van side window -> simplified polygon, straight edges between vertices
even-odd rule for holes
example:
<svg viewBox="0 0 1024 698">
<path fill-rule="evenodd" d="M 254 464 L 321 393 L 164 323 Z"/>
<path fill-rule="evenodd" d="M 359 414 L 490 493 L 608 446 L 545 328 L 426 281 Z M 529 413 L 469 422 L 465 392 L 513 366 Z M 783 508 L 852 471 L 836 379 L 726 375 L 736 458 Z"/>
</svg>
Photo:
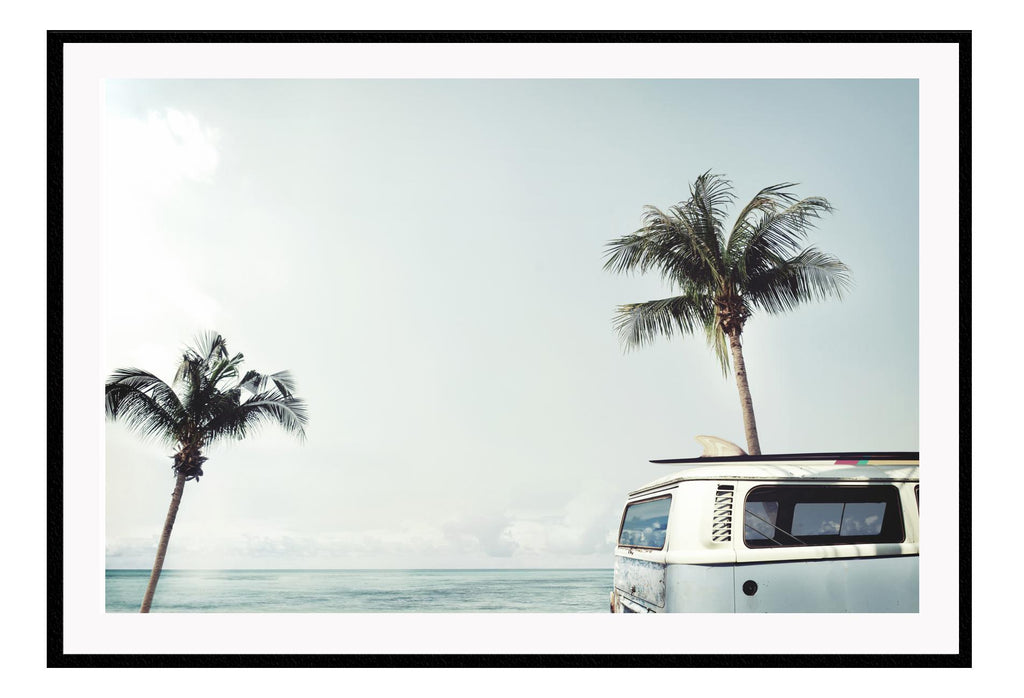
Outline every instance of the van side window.
<svg viewBox="0 0 1024 698">
<path fill-rule="evenodd" d="M 862 486 L 801 486 L 768 486 L 756 488 L 749 493 L 744 508 L 744 542 L 747 547 L 788 547 L 806 545 L 837 545 L 859 543 L 896 543 L 905 540 L 898 489 L 888 485 Z"/>
<path fill-rule="evenodd" d="M 629 504 L 624 512 L 618 544 L 624 546 L 641 547 L 659 549 L 664 547 L 666 535 L 671 496 L 658 498 Z"/>
</svg>

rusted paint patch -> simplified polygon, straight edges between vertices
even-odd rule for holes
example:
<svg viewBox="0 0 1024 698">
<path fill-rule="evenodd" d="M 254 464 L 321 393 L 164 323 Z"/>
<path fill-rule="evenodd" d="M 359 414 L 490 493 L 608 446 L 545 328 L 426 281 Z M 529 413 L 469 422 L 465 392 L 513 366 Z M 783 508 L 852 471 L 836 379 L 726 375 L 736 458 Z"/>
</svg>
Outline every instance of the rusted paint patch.
<svg viewBox="0 0 1024 698">
<path fill-rule="evenodd" d="M 614 568 L 614 584 L 615 588 L 629 595 L 660 607 L 664 607 L 666 585 L 665 578 L 666 564 L 637 559 L 630 559 L 616 556 Z"/>
</svg>

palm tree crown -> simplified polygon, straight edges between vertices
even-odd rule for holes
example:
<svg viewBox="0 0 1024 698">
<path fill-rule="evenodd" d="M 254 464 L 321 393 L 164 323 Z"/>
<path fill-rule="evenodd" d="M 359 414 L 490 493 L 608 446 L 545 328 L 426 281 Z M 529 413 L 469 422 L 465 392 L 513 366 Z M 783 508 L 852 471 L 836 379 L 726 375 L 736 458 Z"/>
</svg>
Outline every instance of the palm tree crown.
<svg viewBox="0 0 1024 698">
<path fill-rule="evenodd" d="M 756 309 L 772 314 L 787 311 L 804 302 L 841 296 L 850 283 L 849 269 L 836 258 L 813 247 L 800 247 L 820 216 L 833 210 L 826 198 L 818 197 L 797 198 L 789 192 L 795 184 L 783 183 L 764 188 L 743 208 L 727 235 L 723 220 L 727 207 L 735 201 L 731 183 L 722 176 L 705 172 L 691 185 L 689 199 L 663 211 L 651 206 L 645 207 L 641 229 L 608 243 L 604 268 L 617 273 L 655 270 L 679 293 L 673 297 L 618 306 L 612 324 L 627 348 L 643 347 L 659 336 L 671 337 L 676 330 L 685 335 L 702 329 L 725 374 L 729 372 L 731 354 L 738 381 L 746 382 L 739 340 L 745 323 Z M 751 445 L 752 407 L 747 432 L 751 452 L 759 452 L 755 428 Z M 749 390 L 740 384 L 741 400 L 749 404 Z"/>
<path fill-rule="evenodd" d="M 239 368 L 243 360 L 241 352 L 230 357 L 224 337 L 215 333 L 208 333 L 196 339 L 195 346 L 186 348 L 172 384 L 182 386 L 180 395 L 169 385 L 149 372 L 134 367 L 116 370 L 107 381 L 105 398 L 106 416 L 113 420 L 120 420 L 134 431 L 177 447 L 173 466 L 175 473 L 184 473 L 187 479 L 198 479 L 203 473 L 201 466 L 205 459 L 200 452 L 215 441 L 226 439 L 242 439 L 257 425 L 271 421 L 304 439 L 303 425 L 307 422 L 306 403 L 293 395 L 294 381 L 287 371 L 266 375 L 250 370 L 240 377 Z"/>
</svg>

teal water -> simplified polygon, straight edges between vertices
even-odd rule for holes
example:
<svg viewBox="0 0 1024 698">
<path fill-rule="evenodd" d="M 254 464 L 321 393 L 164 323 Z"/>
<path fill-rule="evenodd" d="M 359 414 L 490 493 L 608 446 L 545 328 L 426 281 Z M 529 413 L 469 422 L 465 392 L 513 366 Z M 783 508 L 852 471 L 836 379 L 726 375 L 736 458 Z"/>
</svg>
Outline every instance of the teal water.
<svg viewBox="0 0 1024 698">
<path fill-rule="evenodd" d="M 607 613 L 612 580 L 612 569 L 518 569 L 514 570 L 164 570 L 161 575 L 150 612 L 205 613 L 450 613 L 454 612 L 493 613 Z M 106 570 L 106 612 L 138 612 L 149 576 L 149 570 Z"/>
</svg>

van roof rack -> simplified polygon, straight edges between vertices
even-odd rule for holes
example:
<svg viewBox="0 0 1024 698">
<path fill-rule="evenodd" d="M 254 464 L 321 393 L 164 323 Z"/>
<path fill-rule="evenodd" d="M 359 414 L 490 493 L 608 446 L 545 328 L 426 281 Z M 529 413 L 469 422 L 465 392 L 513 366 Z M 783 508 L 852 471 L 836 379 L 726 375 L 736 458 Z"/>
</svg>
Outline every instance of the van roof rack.
<svg viewBox="0 0 1024 698">
<path fill-rule="evenodd" d="M 840 464 L 865 464 L 869 461 L 894 461 L 919 460 L 919 452 L 887 451 L 859 451 L 855 452 L 829 452 L 751 455 L 705 456 L 691 458 L 669 459 L 651 459 L 650 463 L 665 464 L 694 464 L 724 462 L 738 463 L 751 462 L 792 461 L 810 461 L 833 460 Z"/>
</svg>

